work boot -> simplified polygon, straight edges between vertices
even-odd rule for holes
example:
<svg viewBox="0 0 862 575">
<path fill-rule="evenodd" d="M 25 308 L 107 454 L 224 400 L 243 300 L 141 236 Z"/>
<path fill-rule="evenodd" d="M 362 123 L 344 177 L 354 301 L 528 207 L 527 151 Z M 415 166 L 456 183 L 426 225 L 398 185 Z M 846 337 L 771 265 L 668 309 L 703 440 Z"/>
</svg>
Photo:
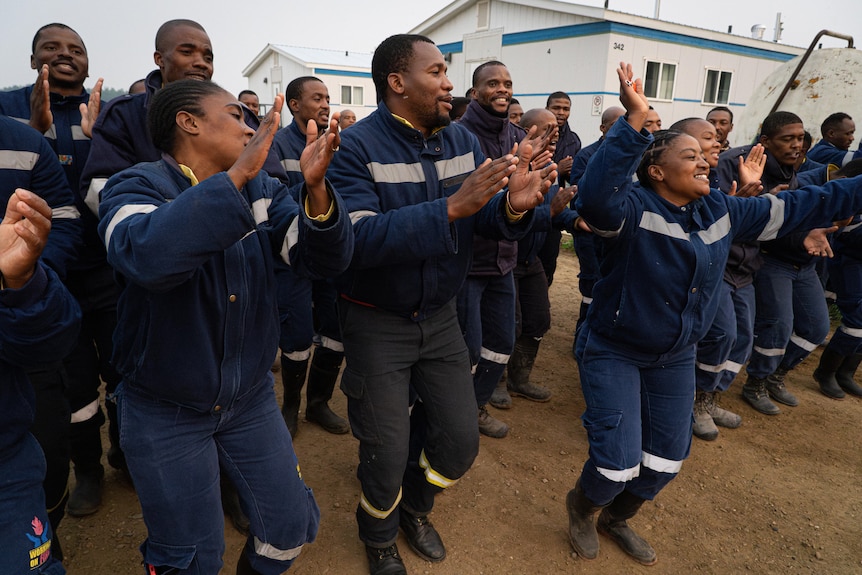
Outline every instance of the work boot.
<svg viewBox="0 0 862 575">
<path fill-rule="evenodd" d="M 711 393 L 703 391 L 697 390 L 693 410 L 694 419 L 693 428 L 693 434 L 699 438 L 708 441 L 714 441 L 718 436 L 719 432 L 708 409 L 707 403 L 708 399 L 711 400 Z"/>
<path fill-rule="evenodd" d="M 550 400 L 552 394 L 550 390 L 545 387 L 531 383 L 529 379 L 538 351 L 541 340 L 526 336 L 521 336 L 516 340 L 513 353 L 508 363 L 508 374 L 507 387 L 510 394 L 538 402 L 546 402 Z"/>
<path fill-rule="evenodd" d="M 351 429 L 347 421 L 333 412 L 328 404 L 332 396 L 336 381 L 338 377 L 344 353 L 321 346 L 316 348 L 310 367 L 306 394 L 307 398 L 306 420 L 318 424 L 329 433 L 338 434 L 347 434 Z"/>
<path fill-rule="evenodd" d="M 599 545 L 596 524 L 598 512 L 604 507 L 595 505 L 587 498 L 580 485 L 579 479 L 574 488 L 567 493 L 566 504 L 569 521 L 569 538 L 574 551 L 583 559 L 595 559 L 598 553 Z"/>
<path fill-rule="evenodd" d="M 282 415 L 292 438 L 295 438 L 298 432 L 298 416 L 301 400 L 301 391 L 306 377 L 306 373 L 308 366 L 308 359 L 297 361 L 292 360 L 282 353 L 281 360 L 282 369 L 281 373 L 284 392 L 282 410 Z"/>
<path fill-rule="evenodd" d="M 487 408 L 485 405 L 479 407 L 478 412 L 478 424 L 480 433 L 492 438 L 504 438 L 508 434 L 509 426 L 505 423 L 495 418 L 488 413 Z"/>
<path fill-rule="evenodd" d="M 227 515 L 236 530 L 243 535 L 249 535 L 250 521 L 241 508 L 239 497 L 235 487 L 232 482 L 223 475 L 220 478 L 221 500 L 224 514 Z"/>
<path fill-rule="evenodd" d="M 403 507 L 399 509 L 399 523 L 411 549 L 428 562 L 439 562 L 444 560 L 446 556 L 446 551 L 443 543 L 438 533 L 427 516 L 415 516 L 409 513 Z"/>
<path fill-rule="evenodd" d="M 793 407 L 798 406 L 798 399 L 791 393 L 787 389 L 785 385 L 785 377 L 789 370 L 780 365 L 773 373 L 766 377 L 765 386 L 770 397 L 774 400 L 786 405 Z"/>
<path fill-rule="evenodd" d="M 766 382 L 766 378 L 759 378 L 749 375 L 742 388 L 742 398 L 746 401 L 756 410 L 767 415 L 775 415 L 780 413 L 780 409 L 769 399 L 769 395 L 765 386 Z"/>
<path fill-rule="evenodd" d="M 626 491 L 622 491 L 609 506 L 605 507 L 597 521 L 598 530 L 612 539 L 628 554 L 643 565 L 652 565 L 656 563 L 657 557 L 655 552 L 648 542 L 641 538 L 632 528 L 627 525 L 627 520 L 635 516 L 642 505 L 644 500 Z"/>
<path fill-rule="evenodd" d="M 862 388 L 854 380 L 854 375 L 862 359 L 862 354 L 855 354 L 845 358 L 839 369 L 836 373 L 836 379 L 840 387 L 846 392 L 858 397 L 862 397 Z"/>
<path fill-rule="evenodd" d="M 512 400 L 507 387 L 505 370 L 504 372 L 497 384 L 497 385 L 490 398 L 488 403 L 498 409 L 510 409 L 512 406 Z"/>
<path fill-rule="evenodd" d="M 716 425 L 727 428 L 734 429 L 739 427 L 742 422 L 742 418 L 737 414 L 723 408 L 718 405 L 718 400 L 720 392 L 715 391 L 711 393 L 711 397 L 707 402 L 707 409 Z"/>
<path fill-rule="evenodd" d="M 406 569 L 401 558 L 396 544 L 383 548 L 379 548 L 366 545 L 365 547 L 369 565 L 370 575 L 407 575 Z"/>
<path fill-rule="evenodd" d="M 818 367 L 813 371 L 813 376 L 819 385 L 821 392 L 828 397 L 838 400 L 844 399 L 846 395 L 836 379 L 836 373 L 845 360 L 845 356 L 843 356 L 827 346 L 822 353 Z"/>
<path fill-rule="evenodd" d="M 102 495 L 104 471 L 101 465 L 88 471 L 82 471 L 79 466 L 75 466 L 75 470 L 76 484 L 68 499 L 67 508 L 69 515 L 76 517 L 81 517 L 93 514 L 98 510 L 102 502 Z"/>
</svg>

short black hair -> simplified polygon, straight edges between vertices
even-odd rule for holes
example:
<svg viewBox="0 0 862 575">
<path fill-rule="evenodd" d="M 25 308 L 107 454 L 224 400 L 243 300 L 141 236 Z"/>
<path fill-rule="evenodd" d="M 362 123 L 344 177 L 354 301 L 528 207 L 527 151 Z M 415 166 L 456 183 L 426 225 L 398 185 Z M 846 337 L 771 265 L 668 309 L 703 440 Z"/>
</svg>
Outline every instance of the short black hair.
<svg viewBox="0 0 862 575">
<path fill-rule="evenodd" d="M 285 93 L 285 101 L 288 102 L 294 99 L 299 100 L 301 97 L 303 89 L 305 84 L 312 81 L 322 82 L 319 78 L 312 76 L 302 76 L 292 80 L 287 86 Z"/>
<path fill-rule="evenodd" d="M 801 124 L 803 123 L 800 117 L 792 112 L 782 111 L 778 111 L 770 114 L 764 119 L 761 128 L 761 135 L 770 138 L 774 136 L 784 127 L 791 124 Z"/>
<path fill-rule="evenodd" d="M 812 135 L 806 130 L 804 131 L 803 140 L 803 149 L 808 150 L 806 149 L 810 149 L 811 145 L 812 145 L 813 139 Z"/>
<path fill-rule="evenodd" d="M 237 99 L 238 99 L 245 95 L 249 95 L 257 97 L 258 96 L 254 91 L 246 89 L 247 90 L 243 90 L 238 94 Z"/>
<path fill-rule="evenodd" d="M 388 85 L 388 75 L 394 73 L 400 73 L 407 70 L 414 52 L 413 45 L 418 42 L 425 42 L 434 45 L 433 41 L 426 36 L 411 34 L 397 34 L 387 38 L 375 49 L 372 59 L 371 72 L 377 95 L 377 103 L 381 102 L 385 96 Z"/>
<path fill-rule="evenodd" d="M 833 173 L 833 177 L 843 177 L 850 178 L 862 175 L 862 158 L 852 160 L 835 172 Z"/>
<path fill-rule="evenodd" d="M 644 188 L 652 189 L 652 183 L 648 173 L 648 168 L 653 165 L 658 164 L 663 154 L 672 144 L 674 140 L 684 135 L 680 132 L 669 130 L 657 130 L 653 135 L 653 140 L 648 146 L 644 152 L 638 166 L 636 173 L 640 183 Z"/>
<path fill-rule="evenodd" d="M 517 99 L 513 97 L 510 101 L 510 105 L 515 104 L 521 105 L 520 104 L 520 103 Z"/>
<path fill-rule="evenodd" d="M 472 88 L 476 87 L 479 76 L 482 71 L 487 68 L 497 66 L 506 66 L 502 62 L 495 60 L 490 60 L 492 61 L 487 61 L 478 66 L 474 71 L 472 75 Z"/>
<path fill-rule="evenodd" d="M 181 26 L 187 26 L 198 29 L 206 34 L 206 31 L 202 25 L 192 20 L 184 19 L 174 19 L 166 22 L 159 27 L 155 37 L 155 50 L 159 52 L 165 51 L 166 47 L 164 46 L 165 38 L 172 30 Z"/>
<path fill-rule="evenodd" d="M 181 110 L 200 116 L 205 115 L 201 103 L 205 97 L 227 92 L 214 82 L 203 82 L 198 80 L 184 79 L 167 84 L 155 93 L 149 103 L 147 119 L 151 140 L 158 149 L 169 154 L 173 153 L 176 143 L 176 116 Z"/>
<path fill-rule="evenodd" d="M 557 91 L 550 94 L 547 99 L 546 106 L 547 107 L 549 106 L 552 100 L 557 99 L 563 99 L 567 100 L 571 103 L 571 98 L 565 92 L 561 91 Z"/>
<path fill-rule="evenodd" d="M 44 31 L 50 28 L 59 28 L 63 29 L 68 30 L 76 34 L 80 39 L 80 35 L 73 29 L 69 26 L 64 24 L 55 22 L 47 24 L 38 29 L 34 36 L 32 41 L 31 54 L 35 54 L 39 38 Z M 86 51 L 86 47 L 83 42 L 83 39 L 81 39 L 82 45 Z"/>
<path fill-rule="evenodd" d="M 852 117 L 843 112 L 835 112 L 837 113 L 830 114 L 822 123 L 820 128 L 822 136 L 825 138 L 829 130 L 837 129 L 844 120 L 852 120 Z"/>
<path fill-rule="evenodd" d="M 674 123 L 669 127 L 669 131 L 672 131 L 684 133 L 688 133 L 687 128 L 688 130 L 689 126 L 696 122 L 707 122 L 703 118 L 693 117 L 689 117 L 678 121 Z"/>
<path fill-rule="evenodd" d="M 729 114 L 730 118 L 730 122 L 733 123 L 733 113 L 729 107 L 723 106 L 718 106 L 713 108 L 707 113 L 706 117 L 707 117 L 714 112 L 720 111 L 721 112 L 725 112 Z"/>
</svg>

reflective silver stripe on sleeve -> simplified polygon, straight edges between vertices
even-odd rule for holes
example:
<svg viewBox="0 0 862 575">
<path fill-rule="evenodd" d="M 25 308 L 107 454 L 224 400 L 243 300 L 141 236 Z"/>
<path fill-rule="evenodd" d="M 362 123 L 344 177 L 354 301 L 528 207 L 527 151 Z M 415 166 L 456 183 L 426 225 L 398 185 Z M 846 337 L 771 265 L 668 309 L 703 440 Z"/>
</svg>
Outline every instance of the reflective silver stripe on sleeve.
<svg viewBox="0 0 862 575">
<path fill-rule="evenodd" d="M 282 159 L 281 164 L 285 170 L 285 171 L 290 172 L 301 172 L 300 164 L 299 160 L 293 159 Z"/>
<path fill-rule="evenodd" d="M 272 200 L 271 198 L 259 198 L 252 203 L 252 211 L 256 224 L 261 224 L 269 220 L 268 210 Z"/>
<path fill-rule="evenodd" d="M 0 150 L 0 169 L 19 170 L 32 171 L 40 156 L 37 152 L 9 150 Z"/>
<path fill-rule="evenodd" d="M 854 154 L 856 152 L 850 151 L 848 151 L 842 160 L 841 166 L 843 167 L 844 166 L 852 160 L 853 160 Z"/>
<path fill-rule="evenodd" d="M 57 138 L 57 132 L 56 128 L 54 124 L 52 124 L 49 129 L 45 132 L 44 131 L 43 136 L 47 139 L 52 140 L 56 140 Z"/>
<path fill-rule="evenodd" d="M 349 216 L 352 224 L 354 224 L 360 220 L 365 217 L 378 215 L 373 211 L 369 210 L 359 210 L 354 212 L 350 212 Z"/>
<path fill-rule="evenodd" d="M 769 220 L 757 240 L 760 241 L 768 241 L 776 238 L 779 231 L 785 220 L 785 205 L 784 201 L 771 194 L 767 194 L 761 197 L 766 197 L 771 203 Z"/>
<path fill-rule="evenodd" d="M 667 222 L 661 215 L 651 212 L 643 212 L 639 227 L 646 230 L 677 239 L 686 241 L 690 241 L 689 235 L 678 223 L 672 222 Z"/>
<path fill-rule="evenodd" d="M 816 349 L 819 345 L 819 343 L 815 343 L 807 340 L 799 336 L 795 333 L 793 333 L 790 338 L 790 342 L 807 351 L 810 352 Z"/>
<path fill-rule="evenodd" d="M 443 180 L 449 178 L 469 173 L 475 170 L 475 160 L 472 152 L 467 152 L 469 153 L 449 159 L 436 161 L 435 164 L 439 180 Z"/>
<path fill-rule="evenodd" d="M 721 240 L 727 236 L 731 227 L 730 218 L 729 214 L 726 214 L 715 222 L 705 230 L 697 232 L 698 237 L 707 245 L 714 243 Z"/>
<path fill-rule="evenodd" d="M 105 186 L 108 178 L 93 178 L 89 185 L 85 199 L 85 205 L 91 209 L 92 213 L 98 216 L 100 199 L 100 193 Z"/>
<path fill-rule="evenodd" d="M 601 475 L 610 480 L 619 483 L 624 483 L 639 476 L 640 469 L 640 465 L 635 465 L 637 466 L 622 470 L 616 470 L 600 467 L 596 467 L 597 470 Z"/>
<path fill-rule="evenodd" d="M 425 176 L 420 162 L 408 164 L 404 163 L 384 164 L 374 162 L 370 162 L 367 167 L 372 176 L 373 180 L 377 183 L 391 183 L 395 184 L 404 183 L 420 183 L 425 181 Z"/>
<path fill-rule="evenodd" d="M 63 206 L 57 208 L 53 208 L 52 213 L 52 220 L 65 219 L 76 219 L 80 218 L 80 213 L 75 206 L 71 205 Z"/>
<path fill-rule="evenodd" d="M 116 226 L 125 219 L 133 215 L 150 213 L 156 210 L 158 206 L 153 204 L 129 204 L 120 208 L 114 215 L 109 223 L 105 233 L 105 245 L 110 246 L 111 237 Z"/>
<path fill-rule="evenodd" d="M 290 265 L 289 253 L 291 248 L 299 242 L 299 222 L 300 218 L 298 215 L 291 223 L 286 234 L 280 254 L 284 262 Z"/>
<path fill-rule="evenodd" d="M 645 452 L 643 452 L 642 465 L 650 469 L 663 473 L 678 473 L 682 467 L 683 461 L 671 460 L 664 458 Z"/>
<path fill-rule="evenodd" d="M 289 561 L 298 557 L 301 552 L 303 545 L 298 546 L 290 549 L 283 550 L 262 541 L 255 536 L 254 541 L 255 552 L 257 555 L 278 561 Z"/>
<path fill-rule="evenodd" d="M 80 125 L 71 125 L 71 131 L 73 140 L 80 141 L 86 141 L 91 139 L 85 135 Z"/>
<path fill-rule="evenodd" d="M 617 230 L 610 231 L 602 230 L 591 225 L 586 219 L 582 220 L 585 221 L 595 235 L 606 238 L 610 238 L 617 237 L 621 233 L 626 221 L 625 218 L 622 222 L 620 226 Z"/>
</svg>

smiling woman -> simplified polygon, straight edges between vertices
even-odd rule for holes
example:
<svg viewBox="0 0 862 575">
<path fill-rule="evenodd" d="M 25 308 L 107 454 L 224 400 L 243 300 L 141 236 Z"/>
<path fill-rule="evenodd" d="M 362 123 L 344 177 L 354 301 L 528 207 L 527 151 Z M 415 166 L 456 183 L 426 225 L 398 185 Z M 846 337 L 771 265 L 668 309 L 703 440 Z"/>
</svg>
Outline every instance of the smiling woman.
<svg viewBox="0 0 862 575">
<path fill-rule="evenodd" d="M 763 197 L 740 198 L 709 191 L 708 165 L 697 138 L 669 130 L 651 135 L 644 128 L 650 108 L 640 79 L 633 81 L 631 65 L 619 65 L 620 98 L 629 113 L 614 124 L 583 175 L 577 202 L 578 212 L 605 244 L 602 278 L 596 284 L 590 309 L 576 341 L 576 354 L 586 409 L 583 419 L 591 448 L 580 478 L 567 497 L 570 540 L 576 552 L 585 559 L 598 556 L 597 526 L 641 564 L 655 563 L 656 552 L 626 524 L 646 500 L 652 499 L 676 476 L 690 451 L 696 346 L 709 327 L 717 310 L 717 293 L 731 242 L 771 239 L 855 213 L 862 205 L 853 192 L 858 183 L 836 182 Z M 630 181 L 636 165 L 640 185 Z"/>
</svg>

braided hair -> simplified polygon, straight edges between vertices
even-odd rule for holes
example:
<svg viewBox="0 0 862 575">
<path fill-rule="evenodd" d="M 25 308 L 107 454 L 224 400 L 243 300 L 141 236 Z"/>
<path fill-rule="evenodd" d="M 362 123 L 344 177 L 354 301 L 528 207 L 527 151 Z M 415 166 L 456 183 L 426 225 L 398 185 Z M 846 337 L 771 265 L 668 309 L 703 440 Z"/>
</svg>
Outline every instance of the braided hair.
<svg viewBox="0 0 862 575">
<path fill-rule="evenodd" d="M 176 117 L 179 112 L 183 111 L 199 116 L 205 115 L 202 104 L 202 100 L 210 96 L 227 92 L 222 88 L 213 82 L 187 79 L 172 82 L 156 92 L 150 101 L 147 118 L 149 131 L 152 142 L 158 149 L 169 154 L 173 153 L 176 145 Z"/>
<path fill-rule="evenodd" d="M 648 173 L 648 168 L 659 163 L 663 155 L 670 147 L 675 139 L 684 135 L 683 133 L 672 130 L 658 130 L 653 135 L 653 140 L 646 149 L 641 159 L 636 172 L 638 180 L 642 186 L 649 189 L 653 189 L 651 179 Z"/>
</svg>

